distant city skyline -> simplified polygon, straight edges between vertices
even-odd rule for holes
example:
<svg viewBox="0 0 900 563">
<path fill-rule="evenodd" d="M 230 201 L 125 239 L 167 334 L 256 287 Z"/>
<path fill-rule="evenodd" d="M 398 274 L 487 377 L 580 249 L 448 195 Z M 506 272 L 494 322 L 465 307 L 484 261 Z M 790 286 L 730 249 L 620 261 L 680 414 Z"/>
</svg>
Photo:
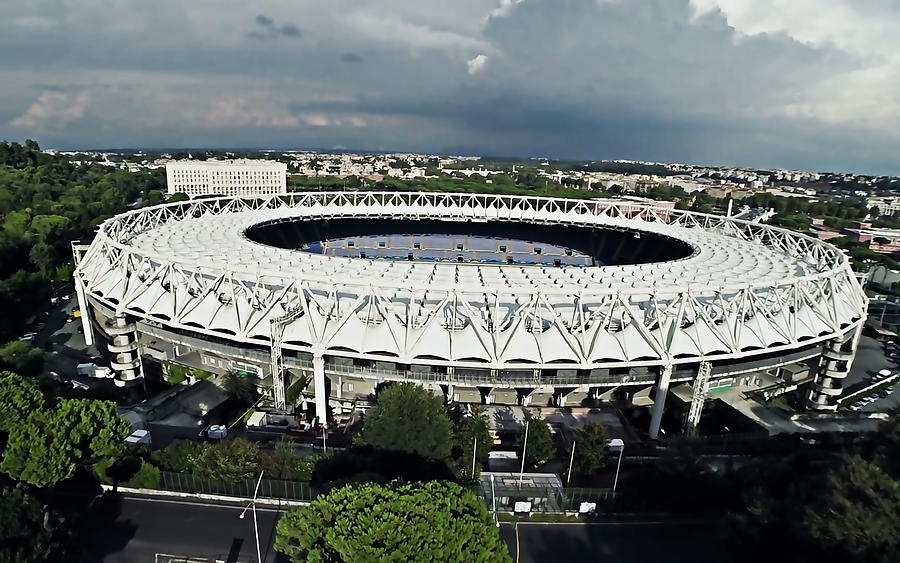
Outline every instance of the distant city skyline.
<svg viewBox="0 0 900 563">
<path fill-rule="evenodd" d="M 151 149 L 161 147 L 292 149 L 406 152 L 581 160 L 622 159 L 726 166 L 899 175 L 900 167 L 900 81 L 900 5 L 879 0 L 588 0 L 461 0 L 450 5 L 409 0 L 314 2 L 265 1 L 251 4 L 223 0 L 182 3 L 166 0 L 148 5 L 60 0 L 53 2 L 6 2 L 0 28 L 0 138 L 21 141 L 29 137 L 59 150 L 125 147 Z"/>
</svg>

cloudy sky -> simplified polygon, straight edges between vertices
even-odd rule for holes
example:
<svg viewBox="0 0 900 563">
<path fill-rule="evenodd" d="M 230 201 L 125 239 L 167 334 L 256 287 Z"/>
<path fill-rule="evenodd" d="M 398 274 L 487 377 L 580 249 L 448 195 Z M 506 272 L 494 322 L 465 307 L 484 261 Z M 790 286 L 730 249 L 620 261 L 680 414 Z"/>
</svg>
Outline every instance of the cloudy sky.
<svg viewBox="0 0 900 563">
<path fill-rule="evenodd" d="M 241 2 L 234 0 L 0 0 L 0 138 L 20 140 L 29 137 L 56 148 L 129 147 L 187 147 L 344 148 L 571 158 L 618 158 L 900 174 L 900 19 L 900 2 L 893 0 L 299 0 Z"/>
</svg>

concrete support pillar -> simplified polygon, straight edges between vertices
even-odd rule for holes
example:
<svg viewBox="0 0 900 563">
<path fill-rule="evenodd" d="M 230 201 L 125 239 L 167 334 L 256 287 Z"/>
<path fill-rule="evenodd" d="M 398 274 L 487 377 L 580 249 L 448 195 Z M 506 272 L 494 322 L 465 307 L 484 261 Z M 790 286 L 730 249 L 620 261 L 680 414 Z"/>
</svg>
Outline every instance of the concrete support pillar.
<svg viewBox="0 0 900 563">
<path fill-rule="evenodd" d="M 666 365 L 661 368 L 659 377 L 657 383 L 657 389 L 654 401 L 649 432 L 650 438 L 656 439 L 659 433 L 666 397 L 668 390 L 672 372 L 672 365 Z"/>
<path fill-rule="evenodd" d="M 90 312 L 86 298 L 83 283 L 79 275 L 74 275 L 74 283 L 76 290 L 76 294 L 79 308 L 81 312 L 81 320 L 83 328 L 83 333 L 86 345 L 90 346 L 94 344 L 94 337 L 90 320 Z"/>
<path fill-rule="evenodd" d="M 328 400 L 327 391 L 325 383 L 325 363 L 324 356 L 320 353 L 313 354 L 313 366 L 315 401 L 315 409 L 317 421 L 319 425 L 327 425 L 327 410 Z"/>
<path fill-rule="evenodd" d="M 341 376 L 337 376 L 337 389 L 335 395 L 338 400 L 344 399 L 343 398 L 343 377 Z"/>
</svg>

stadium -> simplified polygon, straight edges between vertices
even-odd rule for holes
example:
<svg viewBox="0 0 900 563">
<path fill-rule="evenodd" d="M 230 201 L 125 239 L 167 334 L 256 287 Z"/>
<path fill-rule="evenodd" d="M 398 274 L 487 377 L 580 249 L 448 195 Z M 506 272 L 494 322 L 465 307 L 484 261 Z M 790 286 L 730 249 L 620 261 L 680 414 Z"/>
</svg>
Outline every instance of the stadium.
<svg viewBox="0 0 900 563">
<path fill-rule="evenodd" d="M 87 340 L 107 344 L 119 384 L 138 382 L 148 359 L 194 366 L 216 373 L 231 371 L 255 377 L 272 392 L 275 409 L 291 410 L 291 397 L 309 400 L 319 421 L 369 403 L 380 383 L 411 380 L 458 403 L 572 406 L 604 400 L 618 389 L 644 390 L 654 398 L 649 434 L 657 436 L 668 389 L 687 382 L 700 405 L 710 385 L 768 369 L 802 364 L 814 379 L 807 400 L 812 409 L 833 410 L 852 361 L 866 313 L 866 298 L 841 250 L 803 234 L 729 218 L 619 200 L 584 200 L 498 195 L 433 193 L 313 192 L 253 198 L 201 199 L 139 209 L 106 220 L 89 246 L 76 245 L 75 281 Z"/>
</svg>

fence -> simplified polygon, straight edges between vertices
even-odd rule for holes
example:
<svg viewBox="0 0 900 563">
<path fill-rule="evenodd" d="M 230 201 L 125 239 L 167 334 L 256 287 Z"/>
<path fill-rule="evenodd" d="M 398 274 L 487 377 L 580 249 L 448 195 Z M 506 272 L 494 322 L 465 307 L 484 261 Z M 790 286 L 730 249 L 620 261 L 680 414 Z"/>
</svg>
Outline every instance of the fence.
<svg viewBox="0 0 900 563">
<path fill-rule="evenodd" d="M 256 487 L 257 479 L 249 479 L 231 482 L 206 479 L 189 474 L 169 472 L 161 472 L 159 490 L 186 493 L 218 495 L 252 499 Z M 310 501 L 314 499 L 317 493 L 308 482 L 264 479 L 260 482 L 258 497 L 263 498 L 302 501 Z"/>
<path fill-rule="evenodd" d="M 492 487 L 485 485 L 472 489 L 491 511 L 496 508 L 497 512 L 513 512 L 517 501 L 531 501 L 533 512 L 556 513 L 578 511 L 582 502 L 596 503 L 598 512 L 613 512 L 619 509 L 618 495 L 613 495 L 611 489 L 541 487 L 508 485 Z M 256 479 L 249 479 L 231 482 L 207 479 L 190 474 L 162 471 L 158 490 L 185 493 L 218 495 L 249 499 L 253 497 L 256 486 Z M 260 483 L 258 498 L 300 501 L 313 501 L 319 492 L 307 482 L 264 479 Z"/>
<path fill-rule="evenodd" d="M 597 488 L 576 488 L 540 487 L 525 485 L 496 485 L 492 488 L 490 484 L 484 483 L 475 491 L 490 511 L 513 512 L 517 502 L 530 502 L 532 512 L 550 513 L 577 512 L 583 502 L 596 503 L 596 512 L 612 512 L 617 510 L 619 506 L 618 496 L 614 495 L 611 489 Z"/>
</svg>

